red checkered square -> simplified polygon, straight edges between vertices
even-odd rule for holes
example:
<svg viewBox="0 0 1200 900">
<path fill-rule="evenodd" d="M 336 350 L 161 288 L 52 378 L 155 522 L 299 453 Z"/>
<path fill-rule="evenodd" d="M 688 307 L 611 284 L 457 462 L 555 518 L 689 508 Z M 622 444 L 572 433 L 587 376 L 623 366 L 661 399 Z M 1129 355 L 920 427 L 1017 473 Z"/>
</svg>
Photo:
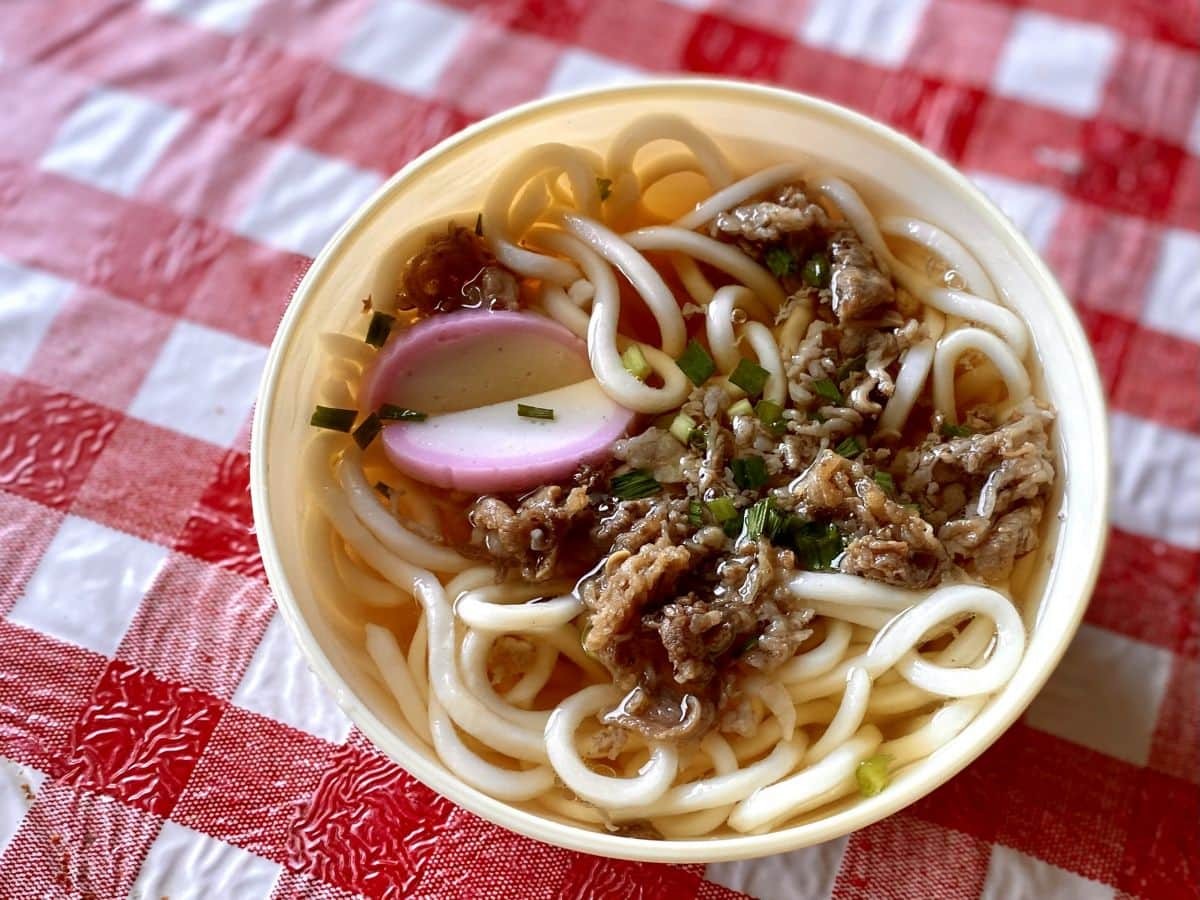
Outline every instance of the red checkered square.
<svg viewBox="0 0 1200 900">
<path fill-rule="evenodd" d="M 1180 148 L 1153 137 L 1138 133 L 1101 119 L 1086 123 L 1082 136 L 1085 164 L 1072 183 L 1073 193 L 1082 199 L 1110 209 L 1153 219 L 1162 217 L 1171 202 L 1174 186 L 1184 155 Z"/>
<path fill-rule="evenodd" d="M 1153 769 L 1195 784 L 1200 783 L 1200 658 L 1178 656 L 1174 659 L 1170 679 L 1160 708 L 1159 719 L 1151 747 L 1149 765 Z M 1194 590 L 1191 595 L 1192 603 L 1193 638 L 1197 629 L 1194 625 L 1200 617 L 1200 602 Z"/>
<path fill-rule="evenodd" d="M 624 900 L 629 897 L 644 900 L 665 897 L 687 900 L 698 895 L 703 876 L 699 867 L 669 866 L 608 859 L 581 853 L 571 854 L 559 896 L 596 898 L 596 900 Z"/>
<path fill-rule="evenodd" d="M 1074 117 L 1043 107 L 1033 106 L 989 94 L 982 102 L 974 129 L 960 164 L 963 168 L 982 171 L 1064 190 L 1072 184 L 1085 164 L 1081 152 L 1084 123 Z M 1020 122 L 1019 139 L 1014 136 L 1014 122 Z"/>
<path fill-rule="evenodd" d="M 1194 119 L 1200 107 L 1200 57 L 1194 52 L 1147 40 L 1125 41 L 1113 69 L 1120 75 L 1109 79 L 1100 113 L 1101 117 L 1180 145 L 1185 143 Z"/>
<path fill-rule="evenodd" d="M 872 110 L 891 79 L 897 77 L 895 71 L 843 56 L 821 49 L 793 43 L 784 52 L 777 78 L 782 85 L 829 99 L 863 112 Z"/>
<path fill-rule="evenodd" d="M 184 216 L 203 218 L 230 226 L 253 197 L 274 149 L 268 143 L 244 137 L 234 125 L 217 120 L 193 118 L 189 119 L 139 187 L 138 197 L 167 207 Z"/>
<path fill-rule="evenodd" d="M 1174 194 L 1165 215 L 1169 224 L 1179 227 L 1194 229 L 1200 220 L 1200 157 L 1193 155 L 1186 155 L 1181 163 L 1177 176 Z"/>
<path fill-rule="evenodd" d="M 171 683 L 121 661 L 109 662 L 89 701 L 72 730 L 71 747 L 53 773 L 67 783 L 106 793 L 158 816 L 169 815 L 210 738 L 223 709 L 222 701 L 192 687 Z"/>
<path fill-rule="evenodd" d="M 539 95 L 560 56 L 561 48 L 541 36 L 509 31 L 494 22 L 476 18 L 460 42 L 460 50 L 452 58 L 438 82 L 437 95 L 459 103 L 463 111 L 473 116 L 486 116 Z"/>
<path fill-rule="evenodd" d="M 1131 801 L 1129 838 L 1115 884 L 1122 890 L 1137 897 L 1156 898 L 1195 898 L 1200 879 L 1200 786 L 1147 769 L 1139 772 L 1135 780 L 1136 788 Z"/>
<path fill-rule="evenodd" d="M 1120 376 L 1129 342 L 1137 328 L 1136 322 L 1085 306 L 1076 305 L 1076 311 L 1090 341 L 1093 354 L 1096 359 L 1105 393 L 1109 395 Z"/>
<path fill-rule="evenodd" d="M 709 11 L 752 26 L 786 35 L 794 34 L 800 29 L 809 14 L 812 0 L 712 0 L 703 5 Z"/>
<path fill-rule="evenodd" d="M 68 746 L 73 723 L 86 705 L 105 663 L 104 658 L 82 648 L 53 640 L 40 633 L 0 620 L 0 728 L 0 755 L 47 772 Z"/>
<path fill-rule="evenodd" d="M 995 3 L 970 0 L 932 0 L 927 9 L 905 64 L 919 71 L 957 82 L 978 87 L 988 87 L 1012 23 L 1013 11 Z"/>
<path fill-rule="evenodd" d="M 132 399 L 171 329 L 172 319 L 154 311 L 88 288 L 80 288 L 74 292 L 52 324 L 26 371 L 29 378 L 115 409 L 124 409 Z M 121 341 L 102 340 L 98 336 L 110 331 L 121 335 Z"/>
<path fill-rule="evenodd" d="M 561 43 L 573 43 L 580 32 L 580 23 L 590 3 L 585 0 L 520 0 L 504 11 L 504 23 L 514 25 Z"/>
<path fill-rule="evenodd" d="M 357 900 L 358 895 L 348 892 L 312 877 L 283 869 L 274 885 L 269 900 Z"/>
<path fill-rule="evenodd" d="M 1065 206 L 1046 252 L 1047 259 L 1065 292 L 1075 303 L 1137 321 L 1143 308 L 1163 239 L 1163 228 L 1138 218 L 1114 214 L 1088 204 L 1070 200 Z"/>
<path fill-rule="evenodd" d="M 346 746 L 337 750 L 307 809 L 297 821 L 288 840 L 288 869 L 315 877 L 368 897 L 405 896 L 418 884 L 442 840 L 453 841 L 447 821 L 455 808 L 382 756 Z"/>
<path fill-rule="evenodd" d="M 288 839 L 295 821 L 310 802 L 323 773 L 332 761 L 336 748 L 315 737 L 231 705 L 224 712 L 172 815 L 173 820 L 277 862 L 286 860 Z"/>
<path fill-rule="evenodd" d="M 210 444 L 134 418 L 127 418 L 120 422 L 97 459 L 71 508 L 72 512 L 142 538 L 169 546 L 180 533 L 192 510 L 212 478 L 222 457 L 222 451 Z"/>
<path fill-rule="evenodd" d="M 0 63 L 0 109 L 4 109 L 8 122 L 21 122 L 21 128 L 7 128 L 4 145 L 4 155 L 8 158 L 34 164 L 50 144 L 61 123 L 83 98 L 91 87 L 89 81 L 42 66 Z"/>
<path fill-rule="evenodd" d="M 851 835 L 832 894 L 838 900 L 884 900 L 919 897 L 975 898 L 979 896 L 987 873 L 991 845 L 969 835 L 921 821 L 910 815 L 898 814 Z M 946 866 L 947 860 L 953 860 L 953 866 Z"/>
<path fill-rule="evenodd" d="M 1087 613 L 1087 621 L 1133 638 L 1195 658 L 1200 656 L 1200 553 L 1114 528 L 1111 533 L 1100 576 Z"/>
<path fill-rule="evenodd" d="M 684 66 L 691 71 L 717 74 L 737 78 L 770 80 L 782 75 L 784 57 L 790 42 L 782 36 L 707 13 L 698 16 L 683 51 L 682 60 Z"/>
<path fill-rule="evenodd" d="M 3 405 L 0 409 L 0 487 L 56 509 L 66 510 L 80 491 L 93 467 L 121 420 L 121 414 L 73 396 L 18 379 L 3 394 Z"/>
<path fill-rule="evenodd" d="M 56 783 L 44 785 L 18 831 L 0 859 L 0 894 L 9 900 L 63 900 L 79 898 L 109 898 L 126 896 L 135 880 L 142 860 L 161 824 L 161 820 L 112 798 Z"/>
<path fill-rule="evenodd" d="M 0 557 L 0 615 L 7 613 L 20 596 L 62 521 L 63 515 L 42 505 L 5 491 L 0 491 L 0 547 L 5 551 Z"/>
<path fill-rule="evenodd" d="M 253 518 L 249 489 L 249 459 L 243 452 L 229 451 L 222 458 L 215 477 L 202 494 L 173 548 L 252 578 L 265 578 L 261 556 L 253 530 Z"/>
<path fill-rule="evenodd" d="M 1163 424 L 1185 430 L 1200 431 L 1200 345 L 1189 340 L 1141 326 L 1132 335 L 1121 376 L 1115 385 L 1111 397 L 1112 405 Z M 1170 390 L 1164 390 L 1163 385 L 1170 385 Z"/>
<path fill-rule="evenodd" d="M 171 554 L 143 601 L 117 652 L 119 658 L 148 669 L 165 678 L 193 686 L 226 700 L 232 697 L 275 608 L 265 584 L 181 554 Z"/>
<path fill-rule="evenodd" d="M 906 73 L 898 73 L 886 79 L 869 112 L 908 133 L 930 149 L 953 161 L 961 158 L 974 127 L 977 116 L 985 95 L 980 90 Z"/>
<path fill-rule="evenodd" d="M 586 5 L 576 40 L 579 46 L 605 57 L 653 71 L 675 71 L 681 67 L 686 45 L 695 27 L 696 15 L 692 11 L 663 0 L 638 0 L 636 27 L 630 27 L 629 5 L 619 0 L 604 0 Z"/>
<path fill-rule="evenodd" d="M 696 900 L 739 900 L 747 895 L 711 881 L 702 880 L 697 889 Z"/>
</svg>

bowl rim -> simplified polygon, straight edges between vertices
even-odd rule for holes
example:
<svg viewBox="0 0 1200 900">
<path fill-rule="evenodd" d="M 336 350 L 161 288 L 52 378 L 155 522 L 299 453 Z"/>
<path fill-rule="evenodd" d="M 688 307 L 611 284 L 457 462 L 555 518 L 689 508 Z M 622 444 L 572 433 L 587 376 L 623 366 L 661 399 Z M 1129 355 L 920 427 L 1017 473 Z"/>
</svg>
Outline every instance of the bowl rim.
<svg viewBox="0 0 1200 900">
<path fill-rule="evenodd" d="M 612 858 L 664 863 L 699 863 L 749 859 L 794 850 L 841 837 L 892 815 L 948 781 L 990 747 L 1017 720 L 1053 673 L 1080 625 L 1096 581 L 1107 541 L 1111 468 L 1106 405 L 1098 368 L 1082 327 L 1067 297 L 1039 254 L 995 204 L 950 163 L 892 127 L 838 104 L 793 90 L 730 79 L 674 77 L 578 91 L 532 100 L 478 121 L 421 153 L 390 177 L 335 231 L 297 285 L 270 346 L 259 387 L 250 440 L 250 486 L 253 514 L 264 567 L 275 602 L 315 675 L 332 691 L 339 706 L 376 747 L 421 782 L 463 808 L 510 831 L 563 848 Z M 574 103 L 680 90 L 719 92 L 736 97 L 753 95 L 806 108 L 806 112 L 867 132 L 869 137 L 909 156 L 976 207 L 1024 265 L 1066 340 L 1066 353 L 1076 367 L 1083 393 L 1076 398 L 1097 427 L 1089 446 L 1094 470 L 1105 475 L 1093 488 L 1098 515 L 1085 525 L 1085 546 L 1093 548 L 1085 570 L 1075 580 L 1078 591 L 1070 618 L 1049 649 L 1045 663 L 1019 695 L 1003 690 L 989 703 L 993 724 L 952 757 L 906 781 L 903 790 L 887 791 L 822 819 L 763 834 L 663 841 L 588 831 L 516 807 L 478 791 L 411 748 L 362 703 L 324 653 L 296 603 L 279 554 L 266 497 L 267 461 L 263 443 L 274 412 L 275 390 L 283 359 L 315 288 L 349 236 L 371 218 L 399 186 L 415 177 L 432 161 L 489 130 Z"/>
</svg>

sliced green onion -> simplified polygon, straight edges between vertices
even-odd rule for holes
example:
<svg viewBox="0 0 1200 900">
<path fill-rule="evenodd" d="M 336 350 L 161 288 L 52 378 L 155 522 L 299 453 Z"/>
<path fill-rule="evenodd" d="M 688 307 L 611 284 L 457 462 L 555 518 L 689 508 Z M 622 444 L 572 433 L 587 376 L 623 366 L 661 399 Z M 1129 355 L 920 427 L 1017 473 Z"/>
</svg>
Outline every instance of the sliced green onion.
<svg viewBox="0 0 1200 900">
<path fill-rule="evenodd" d="M 639 499 L 651 496 L 661 491 L 661 485 L 647 471 L 640 469 L 635 469 L 613 477 L 610 481 L 610 493 L 621 500 L 630 500 Z"/>
<path fill-rule="evenodd" d="M 730 464 L 735 483 L 741 490 L 754 490 L 766 484 L 768 480 L 768 475 L 765 462 L 760 456 L 748 456 L 733 459 Z"/>
<path fill-rule="evenodd" d="M 695 420 L 683 412 L 677 414 L 669 428 L 669 432 L 681 443 L 685 445 L 689 444 L 691 437 L 697 426 Z"/>
<path fill-rule="evenodd" d="M 482 237 L 484 232 L 483 233 L 482 212 L 478 213 L 474 228 L 475 235 Z"/>
<path fill-rule="evenodd" d="M 392 488 L 384 482 L 380 481 L 375 483 L 374 489 L 386 499 L 390 499 L 392 495 Z"/>
<path fill-rule="evenodd" d="M 638 344 L 630 344 L 621 357 L 624 368 L 639 380 L 643 380 L 651 374 L 652 369 Z"/>
<path fill-rule="evenodd" d="M 822 414 L 819 410 L 811 410 L 808 415 L 809 420 L 822 424 L 828 421 L 828 418 Z"/>
<path fill-rule="evenodd" d="M 883 471 L 876 471 L 873 476 L 876 484 L 890 496 L 895 494 L 896 489 L 893 477 L 889 472 Z"/>
<path fill-rule="evenodd" d="M 734 656 L 739 657 L 758 647 L 760 639 L 759 634 L 755 634 L 750 637 L 735 651 Z"/>
<path fill-rule="evenodd" d="M 731 419 L 740 415 L 752 415 L 755 409 L 748 398 L 742 398 L 728 408 L 728 415 Z"/>
<path fill-rule="evenodd" d="M 755 414 L 762 424 L 776 436 L 782 435 L 786 430 L 786 423 L 782 416 L 783 408 L 780 404 L 767 400 L 760 400 L 755 408 Z"/>
<path fill-rule="evenodd" d="M 816 379 L 812 384 L 812 389 L 817 395 L 835 405 L 843 405 L 845 401 L 837 385 L 827 378 Z"/>
<path fill-rule="evenodd" d="M 752 397 L 760 395 L 770 374 L 763 367 L 745 358 L 741 358 L 737 366 L 728 378 L 730 382 L 743 390 Z"/>
<path fill-rule="evenodd" d="M 600 199 L 602 202 L 608 199 L 611 194 L 612 183 L 612 179 L 596 177 L 596 184 L 599 194 Z"/>
<path fill-rule="evenodd" d="M 678 366 L 695 386 L 701 385 L 711 377 L 716 369 L 715 363 L 706 349 L 694 339 L 690 339 L 687 344 L 683 353 L 676 361 Z"/>
<path fill-rule="evenodd" d="M 518 403 L 517 408 L 517 413 L 520 417 L 543 420 L 553 420 L 555 416 L 553 409 Z"/>
<path fill-rule="evenodd" d="M 854 772 L 860 793 L 863 797 L 872 797 L 877 795 L 886 788 L 890 780 L 888 769 L 892 759 L 888 754 L 878 754 L 859 763 Z"/>
<path fill-rule="evenodd" d="M 707 501 L 707 507 L 713 518 L 719 524 L 723 524 L 737 517 L 738 511 L 732 500 L 726 497 L 718 497 L 711 500 Z"/>
<path fill-rule="evenodd" d="M 837 526 L 831 523 L 808 522 L 793 518 L 789 522 L 787 528 L 792 545 L 795 549 L 800 562 L 809 570 L 826 570 L 831 568 L 835 559 L 840 555 L 843 549 L 843 537 Z"/>
<path fill-rule="evenodd" d="M 802 273 L 802 280 L 809 286 L 817 289 L 829 286 L 830 281 L 830 274 L 831 266 L 829 258 L 825 253 L 816 253 L 809 257 L 804 266 Z"/>
<path fill-rule="evenodd" d="M 765 255 L 765 262 L 769 270 L 778 278 L 782 278 L 794 270 L 796 263 L 796 259 L 793 253 L 785 247 L 777 246 L 768 250 Z"/>
<path fill-rule="evenodd" d="M 912 514 L 920 516 L 921 514 L 921 510 L 919 504 L 915 503 L 906 503 L 901 505 Z"/>
<path fill-rule="evenodd" d="M 771 540 L 775 538 L 784 526 L 786 522 L 786 516 L 774 506 L 770 498 L 763 498 L 751 506 L 746 512 L 744 523 L 745 532 L 750 537 L 755 539 L 761 536 Z"/>
<path fill-rule="evenodd" d="M 380 419 L 386 421 L 410 421 L 417 422 L 424 421 L 429 417 L 426 413 L 389 403 L 383 403 L 377 412 Z"/>
<path fill-rule="evenodd" d="M 366 449 L 375 439 L 382 429 L 382 423 L 377 413 L 372 413 L 352 432 L 352 437 L 361 449 Z"/>
<path fill-rule="evenodd" d="M 836 453 L 846 458 L 851 459 L 857 456 L 863 452 L 865 448 L 859 439 L 854 435 L 843 440 L 835 449 Z"/>
<path fill-rule="evenodd" d="M 942 423 L 940 430 L 941 436 L 947 438 L 955 438 L 968 437 L 974 434 L 973 430 L 965 426 L 949 423 Z"/>
<path fill-rule="evenodd" d="M 701 427 L 695 427 L 692 431 L 689 437 L 688 444 L 692 447 L 699 450 L 704 450 L 707 445 L 707 431 Z"/>
<path fill-rule="evenodd" d="M 329 407 L 317 405 L 310 419 L 310 425 L 321 428 L 345 432 L 351 432 L 358 415 L 358 410 Z"/>
<path fill-rule="evenodd" d="M 387 339 L 395 322 L 395 317 L 379 311 L 374 311 L 368 327 L 365 342 L 374 347 L 378 348 L 383 346 Z"/>
<path fill-rule="evenodd" d="M 688 505 L 688 514 L 689 524 L 698 528 L 703 526 L 704 522 L 704 507 L 700 500 L 695 499 L 691 499 Z"/>
<path fill-rule="evenodd" d="M 866 364 L 866 356 L 861 355 L 852 359 L 845 363 L 837 370 L 836 377 L 838 383 L 845 379 L 850 373 L 864 369 Z"/>
<path fill-rule="evenodd" d="M 744 516 L 743 511 L 738 510 L 732 518 L 727 520 L 721 525 L 724 532 L 728 537 L 736 539 L 741 535 Z"/>
</svg>

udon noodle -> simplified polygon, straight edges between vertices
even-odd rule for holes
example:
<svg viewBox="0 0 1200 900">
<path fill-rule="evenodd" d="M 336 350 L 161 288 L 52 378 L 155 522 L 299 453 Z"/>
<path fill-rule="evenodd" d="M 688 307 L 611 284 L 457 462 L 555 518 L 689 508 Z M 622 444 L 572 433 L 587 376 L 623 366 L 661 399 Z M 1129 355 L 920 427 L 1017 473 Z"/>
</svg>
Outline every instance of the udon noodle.
<svg viewBox="0 0 1200 900">
<path fill-rule="evenodd" d="M 607 396 L 641 415 L 606 463 L 584 469 L 574 483 L 522 497 L 466 497 L 431 488 L 395 469 L 381 452 L 333 432 L 315 432 L 301 473 L 314 498 L 306 553 L 328 563 L 325 589 L 365 612 L 365 647 L 418 742 L 478 791 L 565 821 L 642 836 L 677 838 L 772 830 L 859 792 L 870 794 L 953 739 L 1015 674 L 1027 636 L 1014 597 L 1013 565 L 1037 545 L 1043 502 L 1055 478 L 1046 436 L 1053 414 L 1031 395 L 1029 333 L 962 242 L 930 223 L 904 216 L 875 216 L 850 183 L 795 161 L 739 174 L 715 140 L 680 118 L 655 115 L 620 131 L 605 155 L 561 143 L 533 147 L 497 172 L 475 228 L 452 228 L 440 254 L 473 248 L 461 278 L 437 271 L 465 296 L 550 318 L 585 340 L 592 373 Z M 319 403 L 358 410 L 376 349 L 356 338 L 327 334 Z M 455 312 L 412 303 L 411 280 L 435 255 L 412 260 L 397 296 L 371 299 L 402 322 Z M 703 180 L 706 195 L 681 214 L 664 215 L 650 196 Z M 631 475 L 645 493 L 621 494 Z M 515 527 L 525 544 L 508 546 Z"/>
</svg>

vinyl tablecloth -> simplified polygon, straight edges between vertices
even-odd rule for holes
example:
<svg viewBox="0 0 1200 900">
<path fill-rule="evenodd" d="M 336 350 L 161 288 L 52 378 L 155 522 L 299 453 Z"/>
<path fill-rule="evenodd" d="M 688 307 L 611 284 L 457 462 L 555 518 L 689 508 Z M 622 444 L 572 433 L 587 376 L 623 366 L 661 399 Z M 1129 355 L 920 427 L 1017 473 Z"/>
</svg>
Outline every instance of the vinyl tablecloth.
<svg viewBox="0 0 1200 900">
<path fill-rule="evenodd" d="M 1200 2 L 1093 3 L 1086 0 L 715 0 L 518 0 L 480 4 L 418 0 L 0 0 L 0 897 L 482 897 L 1197 897 L 1200 886 Z M 1111 542 L 1085 625 L 1029 713 L 963 774 L 904 812 L 841 840 L 761 861 L 675 867 L 610 861 L 544 846 L 488 824 L 435 795 L 371 748 L 309 672 L 273 606 L 252 530 L 247 478 L 248 424 L 267 345 L 299 275 L 337 225 L 405 160 L 476 119 L 541 94 L 678 70 L 774 82 L 846 104 L 897 126 L 961 167 L 1013 218 L 1051 263 L 1090 334 L 1110 402 L 1115 479 Z"/>
</svg>

